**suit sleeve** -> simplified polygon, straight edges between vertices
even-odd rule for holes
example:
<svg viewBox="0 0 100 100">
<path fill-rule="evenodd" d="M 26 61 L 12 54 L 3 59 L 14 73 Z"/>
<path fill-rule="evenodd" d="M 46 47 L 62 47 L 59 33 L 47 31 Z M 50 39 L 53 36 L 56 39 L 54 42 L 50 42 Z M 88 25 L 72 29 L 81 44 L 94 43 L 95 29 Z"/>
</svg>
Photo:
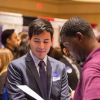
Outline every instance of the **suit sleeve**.
<svg viewBox="0 0 100 100">
<path fill-rule="evenodd" d="M 27 100 L 25 97 L 25 96 L 24 92 L 19 89 L 16 85 L 22 85 L 22 79 L 21 70 L 16 66 L 17 65 L 11 62 L 8 66 L 7 76 L 7 80 L 6 85 L 8 94 L 9 100 Z"/>
<path fill-rule="evenodd" d="M 61 91 L 61 95 L 60 100 L 70 100 L 69 87 L 68 82 L 68 78 L 65 66 L 64 66 L 62 78 Z"/>
</svg>

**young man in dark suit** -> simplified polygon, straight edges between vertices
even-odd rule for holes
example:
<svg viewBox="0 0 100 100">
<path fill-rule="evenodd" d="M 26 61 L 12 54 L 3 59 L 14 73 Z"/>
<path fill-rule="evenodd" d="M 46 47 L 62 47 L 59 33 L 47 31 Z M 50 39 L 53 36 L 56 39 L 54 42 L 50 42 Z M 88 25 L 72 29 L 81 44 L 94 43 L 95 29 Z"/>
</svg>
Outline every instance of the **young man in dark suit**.
<svg viewBox="0 0 100 100">
<path fill-rule="evenodd" d="M 70 100 L 68 83 L 66 70 L 64 64 L 48 56 L 47 55 L 51 46 L 52 46 L 53 40 L 53 28 L 50 22 L 45 19 L 40 19 L 42 18 L 38 19 L 37 19 L 32 22 L 29 27 L 28 38 L 28 42 L 30 45 L 30 50 L 27 54 L 20 58 L 12 61 L 9 65 L 8 67 L 7 86 L 8 95 L 10 100 L 35 100 L 35 99 L 23 92 L 15 85 L 26 85 L 34 91 L 39 95 L 45 100 Z"/>
</svg>

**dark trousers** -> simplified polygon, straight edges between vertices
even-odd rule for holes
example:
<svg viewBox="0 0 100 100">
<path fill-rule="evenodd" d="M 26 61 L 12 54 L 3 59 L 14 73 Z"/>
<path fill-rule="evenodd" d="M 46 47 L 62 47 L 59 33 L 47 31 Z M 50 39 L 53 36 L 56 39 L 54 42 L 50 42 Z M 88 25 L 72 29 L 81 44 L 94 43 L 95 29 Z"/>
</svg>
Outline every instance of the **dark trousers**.
<svg viewBox="0 0 100 100">
<path fill-rule="evenodd" d="M 2 94 L 0 94 L 0 100 L 2 100 Z"/>
</svg>

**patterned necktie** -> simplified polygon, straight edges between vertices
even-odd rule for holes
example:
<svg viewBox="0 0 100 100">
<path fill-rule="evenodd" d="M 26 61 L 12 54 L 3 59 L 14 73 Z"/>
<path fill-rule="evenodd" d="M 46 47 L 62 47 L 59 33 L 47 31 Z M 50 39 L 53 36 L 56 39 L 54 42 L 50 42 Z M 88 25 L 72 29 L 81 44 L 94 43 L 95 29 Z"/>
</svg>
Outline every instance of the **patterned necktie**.
<svg viewBox="0 0 100 100">
<path fill-rule="evenodd" d="M 45 62 L 44 61 L 40 61 L 39 65 L 38 63 L 39 67 L 40 79 L 43 87 L 44 97 L 45 95 L 45 100 L 49 100 L 46 98 L 48 97 L 47 94 L 47 76 L 44 66 L 45 68 Z"/>
</svg>

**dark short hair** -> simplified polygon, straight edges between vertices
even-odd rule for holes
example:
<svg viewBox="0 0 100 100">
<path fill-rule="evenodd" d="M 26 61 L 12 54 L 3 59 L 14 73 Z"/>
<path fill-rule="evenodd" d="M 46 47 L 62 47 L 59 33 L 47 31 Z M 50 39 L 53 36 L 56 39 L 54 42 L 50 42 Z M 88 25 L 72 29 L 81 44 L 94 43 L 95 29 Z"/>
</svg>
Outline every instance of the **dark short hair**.
<svg viewBox="0 0 100 100">
<path fill-rule="evenodd" d="M 65 34 L 67 36 L 71 37 L 72 36 L 76 36 L 77 31 L 78 32 L 82 33 L 82 34 L 90 37 L 91 35 L 92 32 L 93 34 L 93 30 L 90 24 L 84 19 L 80 17 L 73 17 L 71 18 L 67 21 L 66 21 L 62 27 L 61 32 L 60 30 L 60 35 Z"/>
<path fill-rule="evenodd" d="M 8 30 L 4 30 L 1 35 L 1 42 L 5 47 L 6 43 L 7 38 L 11 38 L 11 37 L 15 30 L 13 29 L 6 29 Z"/>
<path fill-rule="evenodd" d="M 28 34 L 29 34 L 30 39 L 31 39 L 33 35 L 38 35 L 44 32 L 45 31 L 50 32 L 51 38 L 52 39 L 54 31 L 52 26 L 50 22 L 48 20 L 40 18 L 37 18 L 39 19 L 35 19 L 34 22 L 33 20 L 29 26 Z"/>
</svg>

